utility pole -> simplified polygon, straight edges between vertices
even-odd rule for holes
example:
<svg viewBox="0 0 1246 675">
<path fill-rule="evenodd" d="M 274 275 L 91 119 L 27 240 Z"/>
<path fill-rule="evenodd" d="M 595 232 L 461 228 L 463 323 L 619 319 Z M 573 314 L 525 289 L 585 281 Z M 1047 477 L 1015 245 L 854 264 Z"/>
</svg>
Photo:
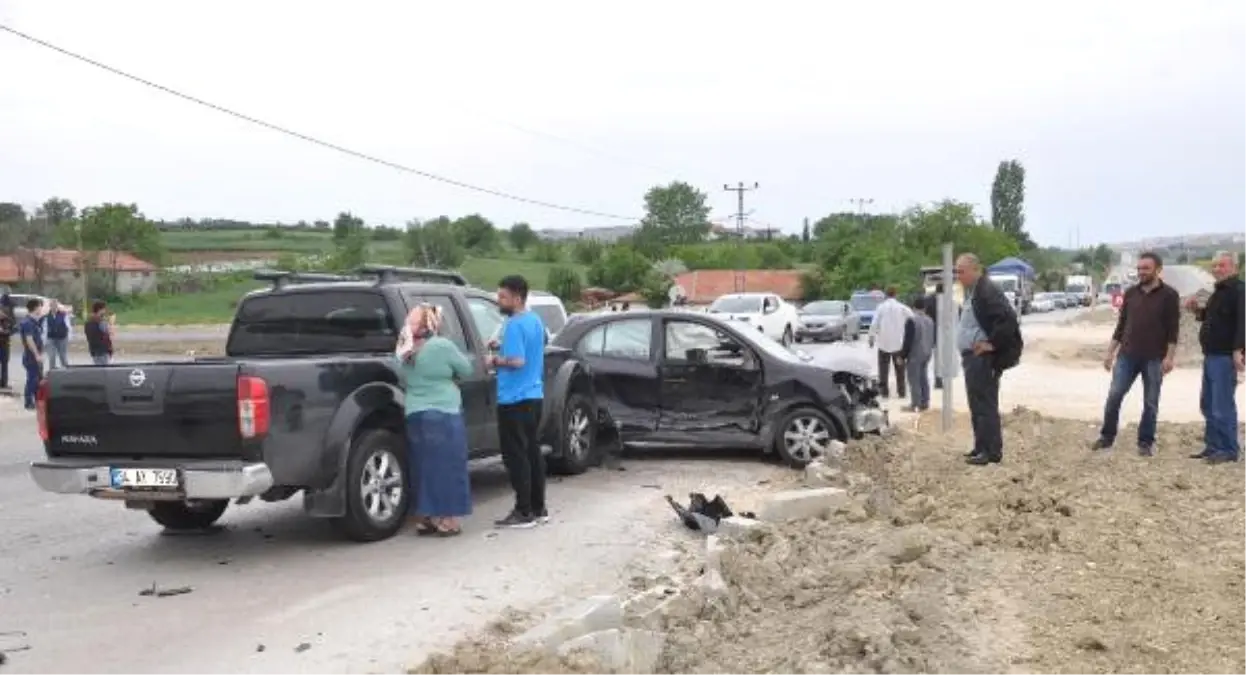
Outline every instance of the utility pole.
<svg viewBox="0 0 1246 675">
<path fill-rule="evenodd" d="M 865 223 L 864 212 L 865 207 L 873 204 L 875 200 L 872 198 L 861 198 L 859 197 L 848 200 L 855 205 L 858 217 L 859 226 L 864 226 Z"/>
<path fill-rule="evenodd" d="M 759 189 L 759 183 L 755 182 L 751 187 L 746 186 L 744 182 L 740 181 L 735 188 L 724 183 L 724 191 L 735 192 L 737 196 L 737 213 L 736 213 L 738 245 L 742 246 L 745 237 L 744 224 L 745 215 L 744 206 L 744 194 L 749 191 Z M 745 271 L 738 268 L 742 265 L 737 264 L 734 281 L 735 293 L 745 292 L 746 280 Z M 736 258 L 739 264 L 740 258 Z"/>
</svg>

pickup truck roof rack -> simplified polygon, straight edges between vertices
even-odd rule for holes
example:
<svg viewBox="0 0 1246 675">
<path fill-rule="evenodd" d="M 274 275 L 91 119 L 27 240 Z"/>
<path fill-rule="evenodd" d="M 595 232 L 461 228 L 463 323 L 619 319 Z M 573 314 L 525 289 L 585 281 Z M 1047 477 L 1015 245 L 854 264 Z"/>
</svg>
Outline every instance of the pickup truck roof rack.
<svg viewBox="0 0 1246 675">
<path fill-rule="evenodd" d="M 411 268 L 383 265 L 374 265 L 370 264 L 359 267 L 359 274 L 367 276 L 376 276 L 379 284 L 391 283 L 397 281 L 421 281 L 431 283 L 447 283 L 459 286 L 468 286 L 467 280 L 463 275 L 452 271 L 423 268 Z"/>
<path fill-rule="evenodd" d="M 408 268 L 380 265 L 365 265 L 358 268 L 358 275 L 345 275 L 328 273 L 279 270 L 257 270 L 253 276 L 255 280 L 272 282 L 274 289 L 280 289 L 294 283 L 337 282 L 359 282 L 365 277 L 376 277 L 378 285 L 407 281 L 434 283 L 447 283 L 460 286 L 467 286 L 467 280 L 459 273 L 443 270 Z"/>
</svg>

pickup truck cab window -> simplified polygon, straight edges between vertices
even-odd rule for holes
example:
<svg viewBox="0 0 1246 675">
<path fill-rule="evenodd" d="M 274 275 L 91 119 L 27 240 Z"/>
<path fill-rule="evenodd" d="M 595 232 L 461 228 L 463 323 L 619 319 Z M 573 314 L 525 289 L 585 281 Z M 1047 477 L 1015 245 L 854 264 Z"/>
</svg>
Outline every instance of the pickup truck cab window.
<svg viewBox="0 0 1246 675">
<path fill-rule="evenodd" d="M 423 295 L 405 294 L 409 307 L 414 307 L 422 302 L 438 307 L 442 313 L 442 335 L 452 341 L 464 352 L 470 354 L 474 349 L 467 344 L 465 332 L 461 323 L 459 313 L 452 300 L 448 295 Z"/>
<path fill-rule="evenodd" d="M 393 349 L 397 334 L 385 299 L 376 291 L 344 289 L 312 293 L 281 293 L 263 294 L 245 299 L 239 307 L 227 347 L 230 356 L 324 352 L 379 352 Z"/>
<path fill-rule="evenodd" d="M 480 297 L 469 297 L 467 300 L 470 312 L 478 334 L 485 340 L 498 337 L 498 332 L 505 318 L 496 303 Z"/>
<path fill-rule="evenodd" d="M 649 361 L 651 353 L 651 322 L 648 318 L 613 321 L 605 323 L 591 330 L 583 336 L 577 346 L 576 351 L 586 356 L 592 356 L 643 361 Z"/>
</svg>

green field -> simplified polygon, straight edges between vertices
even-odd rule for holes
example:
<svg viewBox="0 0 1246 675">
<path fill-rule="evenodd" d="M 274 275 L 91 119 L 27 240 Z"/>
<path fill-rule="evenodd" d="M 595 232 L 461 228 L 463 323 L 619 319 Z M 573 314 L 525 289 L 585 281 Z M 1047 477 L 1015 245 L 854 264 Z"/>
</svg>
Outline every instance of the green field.
<svg viewBox="0 0 1246 675">
<path fill-rule="evenodd" d="M 280 236 L 274 236 L 267 230 L 252 231 L 238 230 L 165 230 L 161 234 L 166 249 L 171 252 L 214 251 L 259 251 L 286 252 L 306 254 L 331 252 L 333 248 L 332 232 L 328 231 L 302 230 L 280 230 Z M 370 249 L 376 254 L 400 253 L 402 248 L 401 241 L 380 241 L 370 243 Z"/>
<path fill-rule="evenodd" d="M 145 296 L 113 304 L 120 322 L 126 325 L 172 325 L 228 323 L 232 317 L 237 300 L 248 291 L 268 285 L 243 277 L 230 277 L 213 290 L 191 294 L 164 296 Z M 544 288 L 547 284 L 549 270 L 560 264 L 571 267 L 582 275 L 586 272 L 584 266 L 571 263 L 544 263 L 525 260 L 486 258 L 467 258 L 459 270 L 472 285 L 491 290 L 505 274 L 519 274 L 527 278 L 534 288 Z"/>
</svg>

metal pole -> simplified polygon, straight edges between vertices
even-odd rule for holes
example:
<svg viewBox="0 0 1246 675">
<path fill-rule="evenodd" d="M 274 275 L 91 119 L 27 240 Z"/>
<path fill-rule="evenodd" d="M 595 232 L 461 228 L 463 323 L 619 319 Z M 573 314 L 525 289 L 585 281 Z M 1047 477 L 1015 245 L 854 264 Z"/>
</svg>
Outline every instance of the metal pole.
<svg viewBox="0 0 1246 675">
<path fill-rule="evenodd" d="M 944 432 L 950 431 L 953 425 L 954 417 L 953 386 L 952 382 L 958 372 L 956 360 L 959 356 L 956 349 L 955 338 L 955 327 L 957 319 L 953 290 L 955 279 L 954 275 L 953 244 L 944 243 L 942 253 L 942 268 L 943 290 L 939 298 L 939 340 L 941 375 L 943 383 L 942 392 L 942 406 L 941 427 Z"/>
</svg>

